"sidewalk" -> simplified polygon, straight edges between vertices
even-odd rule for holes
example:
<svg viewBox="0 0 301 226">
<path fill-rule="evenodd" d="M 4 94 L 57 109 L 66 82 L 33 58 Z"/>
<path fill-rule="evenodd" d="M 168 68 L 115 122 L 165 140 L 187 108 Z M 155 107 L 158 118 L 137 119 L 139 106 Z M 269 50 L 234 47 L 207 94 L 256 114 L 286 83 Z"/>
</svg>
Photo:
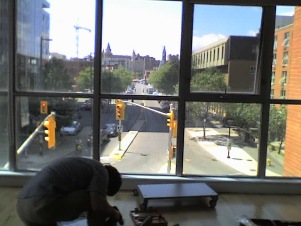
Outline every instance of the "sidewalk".
<svg viewBox="0 0 301 226">
<path fill-rule="evenodd" d="M 111 159 L 115 159 L 120 160 L 123 156 L 133 141 L 137 135 L 141 127 L 144 125 L 145 121 L 143 120 L 138 120 L 133 127 L 125 136 L 121 138 L 121 147 L 117 146 L 108 157 L 100 158 L 105 162 L 110 162 Z"/>
<path fill-rule="evenodd" d="M 230 158 L 227 158 L 228 154 L 228 150 L 226 145 L 219 145 L 215 144 L 212 140 L 206 140 L 198 139 L 203 137 L 203 129 L 196 130 L 195 128 L 186 128 L 186 130 L 191 138 L 191 139 L 195 138 L 200 146 L 201 147 L 210 154 L 218 161 L 223 163 L 245 175 L 256 176 L 257 174 L 258 163 L 257 160 L 243 149 L 233 144 L 230 150 L 229 154 Z M 217 137 L 224 134 L 224 132 L 219 132 L 220 129 L 216 128 L 206 128 L 206 136 L 215 136 Z M 268 169 L 266 173 L 269 176 L 282 176 L 282 175 L 275 173 Z M 234 137 L 234 132 L 233 135 Z"/>
</svg>

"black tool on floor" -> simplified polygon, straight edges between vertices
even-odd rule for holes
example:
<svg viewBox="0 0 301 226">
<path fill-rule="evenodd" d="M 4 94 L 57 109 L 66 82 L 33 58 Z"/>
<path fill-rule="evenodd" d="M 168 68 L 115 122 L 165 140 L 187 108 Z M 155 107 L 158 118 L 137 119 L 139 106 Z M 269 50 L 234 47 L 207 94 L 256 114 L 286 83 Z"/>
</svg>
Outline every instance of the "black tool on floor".
<svg viewBox="0 0 301 226">
<path fill-rule="evenodd" d="M 121 218 L 117 221 L 115 219 L 111 218 L 110 218 L 105 222 L 105 226 L 117 226 L 118 224 L 120 225 L 124 225 L 124 221 L 122 216 L 121 214 Z M 120 212 L 118 208 L 115 206 L 112 207 L 119 212 Z"/>
</svg>

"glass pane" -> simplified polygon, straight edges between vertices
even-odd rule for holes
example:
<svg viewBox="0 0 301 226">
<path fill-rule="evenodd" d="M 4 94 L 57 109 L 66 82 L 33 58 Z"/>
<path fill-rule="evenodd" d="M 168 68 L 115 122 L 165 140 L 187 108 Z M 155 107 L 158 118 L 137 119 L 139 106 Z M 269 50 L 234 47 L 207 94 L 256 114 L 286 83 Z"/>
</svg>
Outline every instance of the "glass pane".
<svg viewBox="0 0 301 226">
<path fill-rule="evenodd" d="M 223 176 L 256 176 L 258 164 L 258 150 L 260 118 L 261 107 L 257 104 L 229 103 L 220 103 L 188 102 L 186 106 L 185 139 L 184 144 L 184 153 L 183 174 L 189 174 Z"/>
<path fill-rule="evenodd" d="M 256 66 L 259 47 L 259 34 L 261 22 L 261 17 L 262 9 L 259 7 L 220 6 L 202 5 L 196 5 L 194 13 L 193 32 L 192 67 L 191 92 L 208 92 L 231 93 L 257 93 L 256 89 L 258 80 L 256 76 Z"/>
<path fill-rule="evenodd" d="M 91 157 L 91 146 L 88 145 L 88 136 L 92 130 L 92 115 L 91 100 L 84 98 L 58 98 L 36 97 L 19 97 L 17 100 L 17 111 L 22 113 L 22 117 L 17 117 L 16 125 L 17 131 L 16 137 L 17 141 L 17 165 L 19 169 L 32 170 L 38 170 L 47 165 L 54 160 L 66 156 L 80 156 Z M 55 136 L 56 141 L 54 147 L 48 147 L 48 143 L 45 139 L 47 136 L 45 132 L 46 128 L 44 125 L 44 121 L 53 111 L 55 114 L 55 123 L 56 121 Z"/>
<path fill-rule="evenodd" d="M 93 76 L 94 40 L 95 0 L 53 0 L 49 1 L 43 0 L 38 1 L 18 1 L 17 20 L 17 89 L 35 91 L 43 91 L 92 92 Z"/>
<path fill-rule="evenodd" d="M 266 175 L 272 176 L 295 177 L 301 177 L 301 172 L 299 156 L 301 152 L 301 147 L 299 143 L 300 137 L 299 133 L 300 129 L 301 121 L 301 117 L 295 113 L 301 110 L 301 105 L 271 105 L 270 108 L 269 136 L 268 145 L 268 156 L 266 169 L 267 173 L 271 169 L 277 169 L 278 173 L 277 175 Z"/>
<path fill-rule="evenodd" d="M 9 32 L 8 27 L 9 29 L 8 12 L 8 1 L 6 1 L 0 0 L 0 22 L 1 20 L 0 27 L 0 90 L 2 90 L 7 91 L 8 83 L 8 69 L 9 71 L 8 62 L 8 53 L 9 41 L 13 39 L 9 39 Z"/>
<path fill-rule="evenodd" d="M 112 100 L 104 101 L 101 116 L 102 131 L 104 129 L 104 142 L 101 149 L 101 161 L 105 163 L 110 163 L 123 173 L 138 174 L 175 174 L 176 148 L 176 139 L 177 127 L 175 122 L 171 125 L 175 125 L 171 130 L 167 125 L 167 113 L 169 113 L 171 103 L 167 101 L 139 100 L 117 100 Z M 177 112 L 173 105 L 174 118 L 176 119 Z"/>
<path fill-rule="evenodd" d="M 103 46 L 102 63 L 102 93 L 112 93 L 141 94 L 131 91 L 131 83 L 138 81 L 143 84 L 148 85 L 159 93 L 166 95 L 175 95 L 177 92 L 176 88 L 178 83 L 179 71 L 179 61 L 181 30 L 181 2 L 162 1 L 120 0 L 104 0 L 103 33 L 102 46 Z M 115 20 L 117 14 L 122 20 Z M 148 94 L 152 94 L 151 90 Z"/>
<path fill-rule="evenodd" d="M 8 99 L 6 95 L 2 95 L 4 96 L 0 96 L 0 126 L 1 130 L 0 143 L 0 157 L 1 155 L 0 162 L 0 170 L 7 170 L 9 166 L 8 164 L 9 152 L 9 148 L 8 129 Z"/>
<path fill-rule="evenodd" d="M 275 24 L 274 53 L 274 57 L 272 67 L 272 78 L 271 88 L 273 91 L 272 99 L 297 99 L 301 97 L 300 93 L 296 87 L 298 87 L 300 83 L 299 80 L 299 73 L 301 61 L 300 60 L 300 45 L 298 40 L 298 36 L 292 35 L 296 31 L 300 30 L 301 24 L 296 18 L 301 17 L 301 11 L 294 7 L 282 6 L 277 6 L 277 14 Z M 294 45 L 294 48 L 291 47 Z"/>
<path fill-rule="evenodd" d="M 0 141 L 0 170 L 7 170 L 9 166 L 8 164 L 9 152 L 9 145 L 8 140 L 9 142 L 8 132 L 9 128 L 8 127 L 8 97 L 7 93 L 8 89 L 9 67 L 9 57 L 8 53 L 9 49 L 9 42 L 13 40 L 13 39 L 9 37 L 9 27 L 8 6 L 9 2 L 7 1 L 0 0 L 0 126 L 1 130 Z"/>
</svg>

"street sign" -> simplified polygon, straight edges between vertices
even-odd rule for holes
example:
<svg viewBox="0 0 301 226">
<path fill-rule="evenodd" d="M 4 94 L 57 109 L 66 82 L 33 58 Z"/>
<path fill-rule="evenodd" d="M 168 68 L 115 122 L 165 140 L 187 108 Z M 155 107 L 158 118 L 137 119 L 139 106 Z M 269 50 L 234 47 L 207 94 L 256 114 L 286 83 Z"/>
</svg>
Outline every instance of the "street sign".
<svg viewBox="0 0 301 226">
<path fill-rule="evenodd" d="M 117 125 L 117 128 L 118 132 L 123 132 L 123 126 L 121 125 Z"/>
</svg>

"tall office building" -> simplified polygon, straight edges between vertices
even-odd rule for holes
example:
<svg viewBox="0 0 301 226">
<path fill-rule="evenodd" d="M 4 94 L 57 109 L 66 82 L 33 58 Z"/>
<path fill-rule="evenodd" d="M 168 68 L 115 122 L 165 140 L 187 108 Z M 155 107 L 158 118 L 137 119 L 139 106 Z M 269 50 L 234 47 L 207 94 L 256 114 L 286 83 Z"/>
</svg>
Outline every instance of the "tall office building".
<svg viewBox="0 0 301 226">
<path fill-rule="evenodd" d="M 45 9 L 49 8 L 50 4 L 46 0 L 24 1 L 18 0 L 17 17 L 17 63 L 18 67 L 17 76 L 23 79 L 19 79 L 20 83 L 18 86 L 19 87 L 26 90 L 31 89 L 43 89 L 43 79 L 41 71 L 42 61 L 48 59 L 49 53 L 49 43 L 50 39 L 49 35 L 50 23 L 50 18 L 49 14 Z"/>
</svg>

